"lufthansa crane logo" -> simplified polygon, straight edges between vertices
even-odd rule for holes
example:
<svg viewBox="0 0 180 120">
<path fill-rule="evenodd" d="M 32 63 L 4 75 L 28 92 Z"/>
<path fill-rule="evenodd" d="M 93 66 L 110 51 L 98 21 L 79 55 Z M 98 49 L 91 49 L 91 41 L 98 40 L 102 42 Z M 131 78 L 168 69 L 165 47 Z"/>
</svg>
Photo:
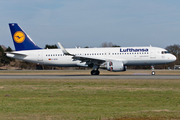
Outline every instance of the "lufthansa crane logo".
<svg viewBox="0 0 180 120">
<path fill-rule="evenodd" d="M 25 39 L 25 34 L 23 32 L 19 31 L 17 31 L 14 35 L 13 37 L 15 42 L 18 43 L 22 43 Z"/>
</svg>

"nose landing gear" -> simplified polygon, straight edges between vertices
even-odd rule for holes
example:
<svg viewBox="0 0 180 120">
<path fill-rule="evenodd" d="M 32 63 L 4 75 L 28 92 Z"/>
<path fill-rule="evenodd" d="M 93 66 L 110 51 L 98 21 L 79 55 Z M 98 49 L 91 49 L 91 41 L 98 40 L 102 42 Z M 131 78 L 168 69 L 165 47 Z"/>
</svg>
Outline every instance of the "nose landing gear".
<svg viewBox="0 0 180 120">
<path fill-rule="evenodd" d="M 154 75 L 155 75 L 155 71 L 152 71 L 151 74 Z"/>
<path fill-rule="evenodd" d="M 154 75 L 155 75 L 154 66 L 152 64 L 151 68 L 152 70 L 151 74 Z"/>
</svg>

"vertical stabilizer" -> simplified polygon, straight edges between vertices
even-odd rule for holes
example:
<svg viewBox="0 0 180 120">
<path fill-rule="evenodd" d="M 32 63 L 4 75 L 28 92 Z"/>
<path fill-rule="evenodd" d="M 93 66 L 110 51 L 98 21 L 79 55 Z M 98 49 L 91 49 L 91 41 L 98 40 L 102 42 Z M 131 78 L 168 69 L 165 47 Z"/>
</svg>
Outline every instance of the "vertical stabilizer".
<svg viewBox="0 0 180 120">
<path fill-rule="evenodd" d="M 12 37 L 16 51 L 25 50 L 29 50 L 42 49 L 36 45 L 32 40 L 20 27 L 17 23 L 10 23 L 9 25 L 12 36 Z"/>
</svg>

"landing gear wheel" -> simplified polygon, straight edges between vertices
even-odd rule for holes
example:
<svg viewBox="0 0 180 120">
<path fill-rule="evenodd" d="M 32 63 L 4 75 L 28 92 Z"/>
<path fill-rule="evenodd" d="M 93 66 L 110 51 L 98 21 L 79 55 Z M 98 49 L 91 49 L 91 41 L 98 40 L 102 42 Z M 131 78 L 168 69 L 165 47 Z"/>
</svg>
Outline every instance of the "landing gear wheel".
<svg viewBox="0 0 180 120">
<path fill-rule="evenodd" d="M 99 75 L 100 73 L 101 72 L 97 70 L 96 73 L 96 75 Z"/>
<path fill-rule="evenodd" d="M 97 70 L 92 70 L 91 73 L 91 75 L 99 75 L 100 72 Z"/>
<path fill-rule="evenodd" d="M 154 75 L 155 75 L 155 71 L 152 71 L 151 74 Z"/>
<path fill-rule="evenodd" d="M 91 73 L 91 75 L 95 75 L 95 70 L 92 70 Z"/>
</svg>

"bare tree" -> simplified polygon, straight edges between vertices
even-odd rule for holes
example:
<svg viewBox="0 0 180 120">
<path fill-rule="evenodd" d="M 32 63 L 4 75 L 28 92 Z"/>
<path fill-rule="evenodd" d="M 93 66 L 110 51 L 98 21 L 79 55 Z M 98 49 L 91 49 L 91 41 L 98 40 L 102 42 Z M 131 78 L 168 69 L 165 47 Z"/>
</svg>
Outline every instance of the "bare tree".
<svg viewBox="0 0 180 120">
<path fill-rule="evenodd" d="M 121 47 L 118 45 L 111 43 L 113 42 L 106 43 L 108 42 L 103 42 L 105 43 L 102 43 L 101 47 Z"/>
<path fill-rule="evenodd" d="M 179 54 L 180 50 L 180 45 L 175 44 L 173 45 L 168 46 L 164 49 L 169 50 L 167 51 L 175 55 L 176 56 Z"/>
<path fill-rule="evenodd" d="M 174 64 L 178 64 L 179 66 L 180 62 L 180 45 L 174 44 L 175 45 L 170 45 L 165 48 L 167 51 L 173 54 L 177 57 L 177 59 L 174 63 Z"/>
</svg>

